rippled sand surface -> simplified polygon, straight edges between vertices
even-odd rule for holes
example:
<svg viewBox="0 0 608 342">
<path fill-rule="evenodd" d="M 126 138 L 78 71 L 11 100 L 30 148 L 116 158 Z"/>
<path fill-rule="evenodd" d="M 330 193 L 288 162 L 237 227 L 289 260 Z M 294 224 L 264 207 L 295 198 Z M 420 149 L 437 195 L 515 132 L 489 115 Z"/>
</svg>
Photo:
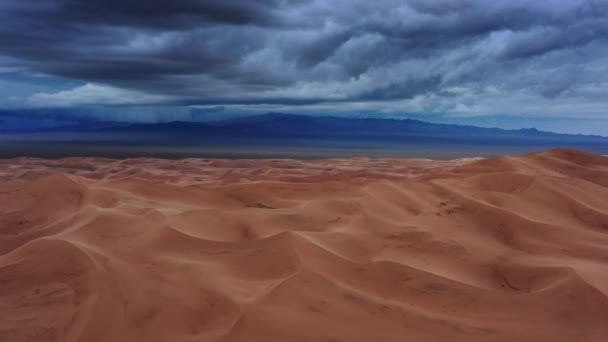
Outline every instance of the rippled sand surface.
<svg viewBox="0 0 608 342">
<path fill-rule="evenodd" d="M 52 160 L 24 158 L 0 160 L 0 341 L 321 341 L 325 342 L 416 341 L 552 341 L 608 341 L 608 158 L 571 150 L 561 149 L 515 157 L 437 161 L 421 159 L 239 160 L 185 159 L 181 160 L 76 158 Z"/>
</svg>

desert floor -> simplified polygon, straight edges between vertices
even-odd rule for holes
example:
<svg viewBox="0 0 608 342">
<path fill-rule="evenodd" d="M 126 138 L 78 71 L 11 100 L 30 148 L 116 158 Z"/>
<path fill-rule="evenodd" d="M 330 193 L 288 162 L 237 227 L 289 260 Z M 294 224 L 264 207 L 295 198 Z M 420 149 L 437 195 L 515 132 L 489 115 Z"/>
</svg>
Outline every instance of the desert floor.
<svg viewBox="0 0 608 342">
<path fill-rule="evenodd" d="M 357 342 L 394 341 L 539 342 L 608 341 L 608 157 L 561 149 L 515 157 L 437 161 L 418 159 L 240 160 L 184 159 L 180 160 L 75 158 L 53 160 L 24 158 L 0 160 L 0 341 L 164 341 L 292 341 Z"/>
</svg>

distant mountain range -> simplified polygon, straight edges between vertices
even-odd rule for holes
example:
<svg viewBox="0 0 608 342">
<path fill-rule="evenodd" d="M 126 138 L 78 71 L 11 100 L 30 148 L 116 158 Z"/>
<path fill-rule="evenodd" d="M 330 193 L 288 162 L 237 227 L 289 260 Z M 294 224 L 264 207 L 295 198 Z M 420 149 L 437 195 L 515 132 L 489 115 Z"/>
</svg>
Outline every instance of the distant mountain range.
<svg viewBox="0 0 608 342">
<path fill-rule="evenodd" d="M 314 116 L 279 113 L 267 113 L 259 115 L 211 122 L 196 122 L 176 121 L 164 123 L 154 123 L 132 124 L 117 122 L 89 122 L 76 125 L 15 131 L 11 132 L 87 132 L 91 133 L 112 132 L 145 132 L 154 133 L 163 132 L 170 133 L 174 132 L 183 135 L 195 134 L 228 135 L 273 137 L 280 136 L 317 137 L 326 136 L 333 139 L 344 137 L 373 137 L 379 139 L 390 139 L 396 137 L 434 136 L 447 138 L 458 137 L 472 138 L 478 136 L 529 138 L 577 138 L 608 139 L 600 136 L 563 134 L 540 131 L 534 128 L 510 130 L 463 125 L 433 123 L 412 119 L 359 118 L 348 117 Z"/>
<path fill-rule="evenodd" d="M 395 141 L 404 141 L 427 138 L 466 141 L 472 141 L 492 139 L 497 141 L 510 140 L 569 140 L 600 141 L 608 143 L 608 137 L 562 134 L 540 131 L 534 128 L 510 130 L 451 124 L 439 124 L 410 119 L 355 118 L 349 117 L 314 116 L 277 113 L 268 113 L 259 115 L 215 122 L 182 122 L 178 121 L 166 123 L 138 124 L 96 128 L 89 131 L 101 132 L 163 134 L 174 134 L 181 139 L 192 138 L 219 137 L 268 139 L 277 138 L 304 139 Z"/>
<path fill-rule="evenodd" d="M 104 144 L 136 146 L 162 146 L 215 149 L 253 149 L 257 146 L 267 150 L 282 148 L 315 149 L 328 148 L 355 151 L 366 154 L 365 150 L 384 151 L 398 151 L 421 149 L 456 149 L 468 154 L 486 155 L 506 153 L 512 151 L 521 152 L 558 147 L 571 147 L 598 153 L 608 153 L 608 138 L 599 136 L 560 134 L 540 131 L 533 128 L 527 129 L 510 130 L 460 125 L 431 123 L 412 119 L 393 119 L 314 116 L 274 113 L 213 122 L 179 122 L 140 124 L 110 123 L 96 123 L 55 128 L 44 128 L 33 131 L 9 134 L 13 142 L 21 140 L 51 143 L 58 141 L 87 144 Z"/>
</svg>

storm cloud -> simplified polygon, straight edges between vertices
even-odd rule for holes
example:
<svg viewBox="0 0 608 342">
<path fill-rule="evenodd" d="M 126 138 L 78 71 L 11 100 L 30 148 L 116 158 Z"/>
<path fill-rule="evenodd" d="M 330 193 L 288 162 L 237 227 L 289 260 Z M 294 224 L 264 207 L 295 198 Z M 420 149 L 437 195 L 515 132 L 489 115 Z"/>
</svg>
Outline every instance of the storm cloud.
<svg viewBox="0 0 608 342">
<path fill-rule="evenodd" d="M 33 1 L 5 0 L 0 3 L 0 70 L 9 70 L 82 82 L 77 86 L 37 91 L 12 100 L 24 106 L 145 105 L 183 106 L 278 106 L 305 111 L 330 111 L 338 107 L 352 111 L 451 113 L 455 115 L 512 114 L 533 114 L 575 115 L 572 109 L 587 117 L 603 117 L 608 95 L 608 2 L 601 0 L 558 0 L 536 1 L 512 0 L 376 0 L 295 1 L 199 0 L 37 0 Z"/>
</svg>

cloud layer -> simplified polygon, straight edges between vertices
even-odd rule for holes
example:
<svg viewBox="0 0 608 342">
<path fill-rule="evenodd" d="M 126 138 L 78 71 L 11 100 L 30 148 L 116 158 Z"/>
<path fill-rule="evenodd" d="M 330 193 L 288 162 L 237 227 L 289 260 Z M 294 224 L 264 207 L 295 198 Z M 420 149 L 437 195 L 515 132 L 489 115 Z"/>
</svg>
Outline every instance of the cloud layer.
<svg viewBox="0 0 608 342">
<path fill-rule="evenodd" d="M 601 0 L 556 0 L 538 1 L 516 0 L 375 0 L 294 1 L 278 0 L 176 0 L 172 1 L 90 0 L 5 0 L 0 3 L 0 77 L 2 70 L 18 70 L 82 82 L 73 88 L 33 91 L 22 103 L 32 106 L 127 105 L 267 106 L 300 108 L 304 111 L 376 111 L 380 113 L 449 113 L 455 115 L 514 114 L 537 115 L 576 115 L 595 118 L 604 117 L 608 102 L 608 2 Z"/>
</svg>

